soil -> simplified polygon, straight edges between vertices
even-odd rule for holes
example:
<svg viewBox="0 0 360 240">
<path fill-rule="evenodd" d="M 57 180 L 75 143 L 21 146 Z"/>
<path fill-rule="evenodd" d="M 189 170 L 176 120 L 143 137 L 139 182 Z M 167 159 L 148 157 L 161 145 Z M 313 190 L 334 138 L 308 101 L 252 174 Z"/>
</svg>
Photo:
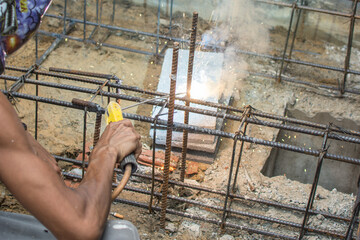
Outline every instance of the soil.
<svg viewBox="0 0 360 240">
<path fill-rule="evenodd" d="M 356 122 L 360 122 L 359 96 L 347 94 L 341 98 L 336 92 L 281 82 L 249 75 L 235 71 L 224 77 L 229 79 L 224 81 L 232 84 L 234 100 L 233 106 L 240 108 L 249 105 L 260 111 L 283 115 L 288 104 L 312 116 L 318 112 L 329 112 L 337 119 L 349 118 Z M 53 51 L 39 69 L 56 67 L 115 75 L 122 79 L 124 84 L 156 91 L 163 59 L 100 46 L 68 40 L 63 42 Z M 289 180 L 284 175 L 270 178 L 263 176 L 260 172 L 272 148 L 253 144 L 245 143 L 244 151 L 237 183 L 237 192 L 245 196 L 267 199 L 302 207 L 306 207 L 311 185 Z M 217 226 L 207 223 L 194 221 L 167 214 L 168 225 L 175 225 L 175 230 L 159 230 L 159 217 L 158 213 L 150 214 L 148 210 L 121 204 L 113 204 L 110 212 L 118 212 L 138 228 L 141 239 L 215 239 L 228 234 L 237 239 L 266 239 L 266 237 L 242 231 L 227 230 L 224 234 Z M 76 157 L 82 148 L 82 136 L 83 112 L 39 103 L 39 123 L 38 140 L 49 152 L 59 155 Z M 343 65 L 346 48 L 319 40 L 302 39 L 300 35 L 296 40 L 293 58 L 311 62 L 339 67 Z M 233 139 L 222 139 L 219 151 L 213 165 L 202 166 L 200 173 L 190 177 L 186 181 L 213 189 L 226 190 L 232 150 Z M 156 25 L 157 13 L 156 9 L 133 4 L 129 1 L 120 1 L 115 21 L 119 26 L 156 33 Z M 334 189 L 330 191 L 319 186 L 313 208 L 350 218 L 355 198 L 352 194 L 344 194 Z M 317 83 L 324 83 L 336 86 L 342 78 L 341 73 L 296 65 L 289 65 L 283 75 Z M 304 215 L 267 206 L 238 201 L 231 206 L 235 209 L 295 222 L 301 224 Z M 113 32 L 105 42 L 154 52 L 154 38 L 146 37 L 136 34 Z M 7 58 L 7 65 L 30 67 L 34 62 L 35 39 L 31 39 L 22 49 Z M 276 74 L 275 69 L 279 69 L 279 63 L 265 58 L 254 58 L 241 56 L 241 61 L 246 63 L 247 71 Z M 236 219 L 230 216 L 228 221 L 293 236 L 298 230 L 247 218 Z M 269 27 L 269 45 L 266 53 L 282 56 L 286 34 L 286 29 L 279 27 Z M 16 105 L 20 119 L 28 125 L 30 134 L 34 134 L 34 102 L 20 100 Z M 173 36 L 188 38 L 192 17 L 185 13 L 175 12 Z M 347 225 L 342 222 L 329 220 L 320 214 L 310 218 L 311 227 L 345 232 Z M 1 187 L 0 210 L 29 214 L 5 188 Z M 249 125 L 248 136 L 271 141 L 276 139 L 277 130 L 273 128 Z M 39 92 L 40 96 L 70 101 L 75 96 L 71 91 L 40 87 Z M 222 206 L 223 200 L 217 196 L 192 190 L 189 199 Z M 222 213 L 200 210 L 190 205 L 179 206 L 170 201 L 170 205 L 192 214 L 198 214 L 220 219 Z M 63 24 L 60 20 L 45 18 L 40 29 L 53 32 L 61 32 Z M 134 122 L 137 130 L 142 136 L 144 147 L 151 146 L 151 139 L 149 135 L 149 124 Z M 40 77 L 41 80 L 96 89 L 95 85 L 72 82 L 58 78 Z M 148 203 L 150 197 L 125 190 L 120 197 Z M 103 24 L 109 24 L 112 9 L 111 2 L 103 1 Z M 142 105 L 126 111 L 150 117 L 152 106 Z M 184 221 L 200 225 L 200 235 L 195 237 L 185 229 Z M 95 119 L 94 114 L 89 114 L 87 121 L 87 142 L 92 138 Z M 39 56 L 49 47 L 54 39 L 41 36 L 39 46 Z M 73 17 L 82 13 L 82 4 L 77 1 L 71 1 L 72 6 L 68 14 Z M 351 69 L 360 69 L 360 51 L 353 48 Z M 212 27 L 211 23 L 200 18 L 199 23 L 198 38 Z M 150 183 L 133 177 L 130 186 L 149 189 Z M 50 8 L 48 13 L 59 14 L 63 9 L 63 4 L 55 1 Z M 225 132 L 236 132 L 239 126 L 239 122 L 227 121 Z M 350 75 L 348 79 L 348 87 L 359 89 L 358 76 Z M 94 35 L 95 41 L 101 42 L 109 31 L 100 28 Z M 88 15 L 90 21 L 96 21 L 95 4 L 90 1 Z M 166 23 L 161 25 L 160 33 L 167 34 L 166 14 L 162 13 L 161 20 Z M 35 86 L 25 85 L 20 91 L 26 93 L 35 94 Z M 77 24 L 71 36 L 82 37 L 82 26 Z M 332 237 L 309 234 L 304 239 L 332 239 Z M 106 98 L 97 97 L 94 101 L 105 107 L 107 102 Z M 91 99 L 90 95 L 78 93 L 76 98 Z M 19 76 L 21 74 L 7 70 L 6 74 Z M 122 101 L 122 107 L 130 106 L 132 102 Z M 171 177 L 178 180 L 179 173 L 175 171 Z M 224 69 L 230 69 L 228 65 L 234 62 L 225 62 Z M 142 172 L 151 172 L 148 168 L 142 166 Z M 177 195 L 177 189 L 170 189 L 171 194 Z M 160 50 L 167 43 L 163 41 L 160 45 Z M 141 96 L 135 93 L 123 91 L 124 93 Z M 93 28 L 89 27 L 88 36 Z M 182 48 L 189 47 L 183 44 Z M 155 186 L 158 191 L 160 186 Z"/>
</svg>

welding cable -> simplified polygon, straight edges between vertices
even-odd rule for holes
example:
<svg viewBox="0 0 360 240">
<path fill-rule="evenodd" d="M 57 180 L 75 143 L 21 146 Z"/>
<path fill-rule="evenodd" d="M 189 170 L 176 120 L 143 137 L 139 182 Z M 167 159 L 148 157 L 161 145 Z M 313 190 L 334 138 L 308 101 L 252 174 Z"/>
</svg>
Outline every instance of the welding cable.
<svg viewBox="0 0 360 240">
<path fill-rule="evenodd" d="M 111 201 L 114 201 L 117 197 L 122 191 L 129 180 L 132 173 L 132 164 L 128 164 L 126 165 L 125 166 L 125 170 L 122 178 L 120 182 L 117 187 L 113 190 L 111 198 Z"/>
</svg>

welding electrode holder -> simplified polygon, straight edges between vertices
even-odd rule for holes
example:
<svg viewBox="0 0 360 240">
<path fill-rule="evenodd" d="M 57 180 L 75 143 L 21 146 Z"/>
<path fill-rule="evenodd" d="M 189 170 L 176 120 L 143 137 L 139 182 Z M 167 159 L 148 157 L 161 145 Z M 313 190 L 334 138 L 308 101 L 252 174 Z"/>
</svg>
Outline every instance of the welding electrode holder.
<svg viewBox="0 0 360 240">
<path fill-rule="evenodd" d="M 126 165 L 131 164 L 132 170 L 131 169 L 131 174 L 135 173 L 136 172 L 138 167 L 137 162 L 135 158 L 134 154 L 131 154 L 127 156 L 120 162 L 120 166 L 119 167 L 122 172 L 125 172 L 125 169 Z M 91 102 L 75 98 L 72 99 L 72 104 L 81 106 L 86 107 L 93 109 L 95 109 L 103 113 L 107 112 L 104 110 L 106 109 L 101 108 L 98 104 Z"/>
</svg>

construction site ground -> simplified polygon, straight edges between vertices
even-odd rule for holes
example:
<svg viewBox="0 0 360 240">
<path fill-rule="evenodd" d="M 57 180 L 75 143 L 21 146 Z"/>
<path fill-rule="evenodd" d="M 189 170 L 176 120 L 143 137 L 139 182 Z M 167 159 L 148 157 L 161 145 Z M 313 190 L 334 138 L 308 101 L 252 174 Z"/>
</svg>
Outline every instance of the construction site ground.
<svg viewBox="0 0 360 240">
<path fill-rule="evenodd" d="M 312 117 L 319 112 L 328 112 L 337 119 L 350 119 L 359 123 L 360 119 L 359 96 L 346 93 L 344 97 L 339 97 L 338 93 L 284 82 L 278 83 L 272 79 L 251 76 L 246 73 L 226 72 L 230 75 L 222 77 L 232 79 L 227 82 L 234 98 L 233 106 L 239 108 L 250 105 L 256 109 L 269 113 L 283 115 L 288 104 Z M 156 90 L 162 66 L 162 59 L 149 56 L 76 42 L 68 40 L 60 44 L 40 67 L 40 70 L 56 67 L 115 75 L 122 79 L 124 84 L 151 90 Z M 268 147 L 246 143 L 237 184 L 237 191 L 245 196 L 262 198 L 303 207 L 307 204 L 311 184 L 303 184 L 289 179 L 285 176 L 267 177 L 260 172 L 272 148 Z M 122 204 L 112 204 L 111 211 L 119 213 L 136 226 L 142 239 L 269 239 L 268 237 L 231 229 L 221 232 L 218 226 L 167 214 L 167 226 L 165 230 L 160 229 L 159 213 L 149 213 L 149 209 L 143 209 Z M 82 148 L 82 126 L 83 112 L 40 103 L 38 140 L 50 153 L 77 158 Z M 233 143 L 233 139 L 221 139 L 219 152 L 213 165 L 200 164 L 198 173 L 187 177 L 186 182 L 224 191 L 227 183 Z M 293 58 L 335 66 L 343 66 L 346 49 L 343 45 L 337 45 L 321 40 L 297 38 Z M 352 194 L 346 194 L 334 189 L 328 190 L 318 186 L 314 209 L 350 217 L 355 198 Z M 341 73 L 296 65 L 290 65 L 284 75 L 305 79 L 312 82 L 337 85 L 336 79 L 342 79 Z M 273 207 L 247 203 L 238 201 L 233 204 L 234 208 L 281 219 L 302 223 L 303 214 L 277 209 Z M 17 52 L 7 58 L 7 65 L 28 67 L 35 62 L 35 42 L 32 38 L 28 43 Z M 245 62 L 247 71 L 274 74 L 280 63 L 269 59 L 249 57 L 243 55 L 240 62 Z M 108 40 L 127 46 L 135 46 L 149 49 L 154 46 L 154 39 L 124 33 L 112 35 Z M 281 56 L 286 36 L 286 29 L 279 27 L 269 29 L 268 53 Z M 34 134 L 34 102 L 24 100 L 20 100 L 16 105 L 19 117 L 28 125 L 30 134 Z M 243 217 L 237 224 L 254 227 L 279 233 L 293 235 L 294 229 Z M 29 214 L 1 184 L 0 210 Z M 327 219 L 321 215 L 311 216 L 309 226 L 345 232 L 347 226 Z M 272 128 L 250 125 L 247 135 L 271 141 L 275 140 L 278 131 Z M 39 91 L 40 96 L 70 101 L 74 96 L 74 92 L 40 86 Z M 172 207 L 194 214 L 221 219 L 221 214 L 215 211 L 197 208 L 187 204 L 177 205 L 170 201 Z M 224 199 L 207 193 L 189 190 L 188 198 L 215 205 L 222 206 Z M 189 27 L 191 23 L 191 16 L 178 12 L 174 14 L 177 25 L 174 35 L 182 33 L 185 37 L 189 37 Z M 142 137 L 144 148 L 151 147 L 150 127 L 148 123 L 133 122 Z M 59 20 L 45 18 L 42 24 L 42 29 L 58 32 L 62 31 L 63 23 Z M 120 197 L 148 203 L 150 197 L 124 190 Z M 127 112 L 150 116 L 152 107 L 147 104 L 131 108 Z M 95 85 L 72 82 L 66 80 L 41 77 L 41 80 L 88 87 L 95 89 Z M 353 48 L 351 69 L 360 69 L 360 51 Z M 49 37 L 40 37 L 39 56 L 49 47 L 53 40 Z M 87 125 L 88 129 L 87 142 L 91 140 L 96 116 L 90 114 Z M 134 17 L 131 22 L 123 22 L 124 27 L 142 26 L 144 19 L 144 17 Z M 149 188 L 151 182 L 132 177 L 130 185 Z M 224 131 L 233 133 L 238 130 L 239 122 L 227 121 Z M 198 34 L 200 40 L 203 33 L 212 26 L 200 18 Z M 148 8 L 146 14 L 151 25 L 155 28 L 156 9 Z M 138 16 L 144 13 L 142 8 L 134 5 L 127 9 L 127 14 Z M 35 94 L 35 86 L 25 85 L 20 91 L 26 93 Z M 356 77 L 350 75 L 348 85 L 354 88 L 359 88 Z M 304 239 L 333 239 L 332 237 L 309 234 Z M 105 107 L 107 101 L 99 96 L 94 100 Z M 61 9 L 62 5 L 55 2 L 49 12 Z M 142 166 L 140 170 L 145 173 L 150 173 L 150 168 Z M 90 99 L 89 95 L 79 93 L 78 98 Z M 177 195 L 178 189 L 170 188 L 170 194 Z M 179 179 L 179 169 L 170 178 Z M 123 101 L 121 106 L 125 107 L 134 103 Z M 102 32 L 107 30 L 102 29 L 94 36 L 101 38 Z M 141 96 L 141 94 L 123 91 L 123 93 Z M 59 163 L 65 169 L 69 169 L 70 165 Z M 79 25 L 76 34 L 81 35 L 81 25 Z M 161 185 L 157 185 L 155 190 L 159 191 Z M 162 26 L 161 31 L 165 32 L 166 28 Z M 12 75 L 21 75 L 11 71 Z M 233 221 L 231 214 L 228 221 Z"/>
</svg>

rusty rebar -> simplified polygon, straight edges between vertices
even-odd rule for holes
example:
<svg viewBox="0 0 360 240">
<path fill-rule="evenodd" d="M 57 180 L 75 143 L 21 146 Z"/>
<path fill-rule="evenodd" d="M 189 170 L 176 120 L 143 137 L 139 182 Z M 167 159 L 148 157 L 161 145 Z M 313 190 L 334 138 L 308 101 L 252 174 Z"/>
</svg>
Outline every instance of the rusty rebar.
<svg viewBox="0 0 360 240">
<path fill-rule="evenodd" d="M 321 124 L 308 121 L 271 114 L 259 111 L 254 111 L 251 113 L 255 116 L 277 120 L 285 122 L 290 123 L 321 129 L 326 129 L 327 126 L 325 124 Z M 189 100 L 191 103 L 223 109 L 235 112 L 243 113 L 244 109 L 229 106 L 217 103 L 195 99 L 188 99 L 185 97 L 178 97 L 175 99 L 183 101 Z M 102 85 L 104 81 L 92 79 L 85 79 L 66 75 L 46 72 L 36 70 L 33 72 L 42 75 L 49 76 L 71 80 Z M 165 96 L 168 94 L 159 92 L 146 90 L 136 87 L 124 85 L 120 83 L 112 83 L 108 82 L 108 86 L 110 86 L 119 89 L 123 89 L 136 92 L 149 94 L 150 95 Z M 327 87 L 322 85 L 321 86 L 306 82 L 299 81 L 285 77 L 281 77 L 284 81 L 293 82 L 312 86 L 317 88 L 318 87 L 334 90 L 338 90 L 338 88 Z M 351 135 L 360 136 L 360 132 L 354 131 L 353 130 L 344 132 L 344 129 L 339 130 L 335 126 L 330 129 L 335 132 L 345 133 Z M 15 71 L 19 71 L 23 72 L 27 69 L 22 68 L 7 66 L 6 69 Z M 277 76 L 255 73 L 249 73 L 257 76 L 262 76 L 268 78 L 277 78 Z M 1 79 L 14 81 L 17 78 L 5 75 L 0 75 Z M 29 79 L 25 79 L 25 82 L 30 84 L 42 85 L 41 82 L 37 84 L 34 80 Z M 52 87 L 56 87 L 60 85 L 54 85 L 46 84 L 46 86 Z M 345 90 L 345 92 L 350 92 L 350 90 Z M 113 97 L 118 97 L 111 95 L 106 95 Z M 348 73 L 351 73 L 350 69 Z"/>
<path fill-rule="evenodd" d="M 187 87 L 186 96 L 189 100 L 191 96 L 191 87 L 193 71 L 193 66 L 195 51 L 196 36 L 197 30 L 198 13 L 194 11 L 193 16 L 193 17 L 190 40 L 190 44 L 188 68 L 187 81 Z M 183 142 L 181 156 L 181 164 L 180 181 L 184 183 L 186 164 L 187 147 L 188 143 L 188 132 L 185 128 L 183 131 Z M 188 124 L 189 122 L 189 113 L 188 111 L 184 111 L 184 124 Z M 190 101 L 188 100 L 186 101 L 185 102 L 185 106 L 190 106 Z"/>
<path fill-rule="evenodd" d="M 166 136 L 165 159 L 163 177 L 162 194 L 161 203 L 160 224 L 161 228 L 165 228 L 165 219 L 167 206 L 168 184 L 170 169 L 171 144 L 172 142 L 172 132 L 174 112 L 175 96 L 178 61 L 179 43 L 174 43 L 172 62 L 172 69 L 170 79 L 170 96 L 168 108 L 168 113 L 167 132 Z"/>
<path fill-rule="evenodd" d="M 237 200 L 247 201 L 253 203 L 263 204 L 269 206 L 277 207 L 283 209 L 295 211 L 300 212 L 305 212 L 306 209 L 301 207 L 281 203 L 263 199 L 259 198 L 253 198 L 248 196 L 236 194 L 230 194 L 229 196 Z M 169 180 L 169 183 L 175 186 L 185 187 L 188 188 L 209 193 L 216 194 L 220 196 L 225 196 L 226 192 L 218 190 L 211 188 L 203 187 L 189 184 L 173 180 Z M 309 209 L 309 213 L 313 215 L 317 215 L 319 214 L 325 217 L 333 219 L 342 221 L 351 222 L 351 219 L 339 215 L 331 214 L 327 212 Z M 52 155 L 56 158 L 56 160 L 68 162 L 77 165 L 81 166 L 81 161 L 77 160 L 56 155 Z M 146 179 L 155 180 L 162 183 L 162 178 L 140 173 L 134 173 L 133 176 L 134 176 Z M 121 170 L 115 168 L 115 171 L 121 173 Z M 149 194 L 155 194 L 153 192 Z M 301 228 L 301 225 L 297 227 Z"/>
<path fill-rule="evenodd" d="M 246 136 L 247 126 L 248 126 L 248 122 L 246 122 L 246 119 L 250 117 L 251 112 L 252 108 L 249 104 L 247 107 L 246 105 L 246 109 L 243 116 L 244 116 L 243 120 L 240 125 L 239 130 L 240 133 L 244 136 Z M 240 166 L 242 154 L 243 153 L 244 141 L 241 141 L 240 150 L 239 154 L 238 159 L 237 165 L 235 171 L 234 181 L 233 185 L 232 192 L 235 193 L 236 187 L 237 178 Z M 243 127 L 243 129 L 241 132 L 241 128 Z"/>
<path fill-rule="evenodd" d="M 355 23 L 355 17 L 357 9 L 358 0 L 355 0 L 354 2 L 352 14 L 350 20 L 349 34 L 348 37 L 347 51 L 345 59 L 343 80 L 340 86 L 340 93 L 343 94 L 345 93 L 346 82 L 349 69 L 350 63 L 351 52 L 353 39 Z"/>
<path fill-rule="evenodd" d="M 101 126 L 102 116 L 101 112 L 97 112 L 96 115 L 95 125 L 93 141 L 93 147 L 95 147 L 98 141 L 100 136 L 100 132 Z"/>
<path fill-rule="evenodd" d="M 288 130 L 296 132 L 308 134 L 316 136 L 324 136 L 324 132 L 290 125 L 267 121 L 265 121 L 255 118 L 248 118 L 247 121 L 254 124 Z M 241 121 L 241 117 L 236 115 L 230 114 L 191 107 L 187 107 L 179 104 L 175 104 L 174 107 L 178 110 L 187 110 L 187 111 L 215 117 L 228 119 L 237 121 Z M 92 89 L 62 84 L 52 83 L 40 81 L 25 79 L 25 82 L 39 85 L 43 86 L 56 87 L 60 89 L 63 89 L 93 94 L 97 91 Z M 146 100 L 145 104 L 154 105 L 158 105 L 163 103 L 155 100 L 149 101 L 147 99 L 121 94 L 105 92 L 100 92 L 105 96 L 109 96 L 125 100 L 132 101 L 140 102 Z M 360 139 L 331 133 L 329 134 L 329 138 L 356 143 L 360 143 Z M 359 136 L 359 133 L 356 131 L 351 131 L 333 126 L 331 130 L 338 131 L 336 132 Z M 262 117 L 266 117 L 275 116 L 270 114 L 255 112 L 251 115 L 257 115 Z M 9 80 L 13 80 L 17 77 L 12 77 L 0 75 L 0 79 L 5 78 Z M 286 121 L 287 117 L 280 118 L 279 116 L 278 120 L 283 119 Z M 97 104 L 94 103 L 94 109 L 96 109 Z M 21 97 L 26 95 L 21 94 L 20 93 Z M 12 93 L 14 97 L 16 93 Z M 321 126 L 315 124 L 313 126 Z M 10 92 L 6 91 L 2 91 L 5 92 Z"/>
<path fill-rule="evenodd" d="M 297 228 L 301 228 L 301 224 L 293 222 L 260 215 L 243 211 L 236 210 L 232 209 L 226 209 L 227 212 L 247 217 L 255 218 L 260 220 L 267 221 L 284 225 Z M 242 196 L 241 199 L 246 201 L 259 203 L 281 208 L 284 208 L 288 210 L 292 210 L 296 211 L 305 212 L 304 208 L 297 207 L 261 199 L 254 199 L 250 197 L 246 196 Z M 177 200 L 177 201 L 212 209 L 219 211 L 223 210 L 221 206 L 215 206 L 194 200 L 190 200 L 182 197 L 176 197 L 172 195 L 168 195 L 168 199 Z M 190 188 L 196 190 L 205 191 L 205 192 L 217 194 L 221 196 L 225 196 L 227 194 L 225 192 L 217 190 L 204 187 L 197 186 L 176 181 L 172 180 L 168 182 L 177 186 L 182 186 Z M 310 213 L 315 215 L 320 214 L 326 217 L 349 222 L 353 219 L 345 218 L 337 215 L 333 215 L 328 213 L 314 210 L 309 210 Z M 317 233 L 339 237 L 345 237 L 337 232 L 323 230 L 311 227 L 304 227 L 310 232 Z M 64 157 L 54 155 L 55 159 L 67 162 L 77 165 L 81 165 L 81 161 Z M 125 189 L 132 191 L 149 195 L 151 194 L 149 190 L 139 189 L 132 187 L 127 186 Z M 153 177 L 144 174 L 134 173 L 134 177 L 135 176 L 147 179 L 151 179 Z M 239 199 L 240 195 L 231 194 L 228 196 Z M 158 197 L 162 197 L 160 192 L 156 192 L 152 194 L 154 194 Z M 155 181 L 156 180 L 160 182 L 163 180 L 159 177 L 155 177 Z M 116 172 L 122 173 L 120 169 L 115 169 Z M 64 175 L 75 176 L 72 174 L 64 173 Z M 113 186 L 117 186 L 114 183 Z"/>
<path fill-rule="evenodd" d="M 291 151 L 296 152 L 307 154 L 308 155 L 317 156 L 321 153 L 317 150 L 309 149 L 288 144 L 260 139 L 247 136 L 238 136 L 239 139 L 248 142 L 265 146 L 274 147 Z M 201 133 L 223 137 L 228 138 L 234 138 L 235 134 L 224 132 L 223 131 L 206 128 L 199 127 L 191 125 L 187 125 L 182 123 L 173 122 L 172 128 L 179 130 L 188 129 L 189 132 L 194 132 Z M 42 102 L 65 107 L 79 109 L 84 109 L 83 106 L 76 105 L 69 102 L 53 99 L 43 97 L 39 97 L 22 93 L 14 92 L 12 95 L 19 98 Z M 360 165 L 360 159 L 339 155 L 329 153 L 325 153 L 325 158 L 353 164 Z M 153 123 L 155 119 L 150 117 L 140 115 L 127 113 L 123 113 L 124 117 L 130 119 L 138 121 Z M 333 138 L 345 141 L 357 142 L 359 141 L 353 141 L 357 138 L 349 138 L 345 136 L 339 136 Z M 168 121 L 158 119 L 158 124 L 165 126 L 168 126 Z M 88 107 L 87 111 L 96 112 L 100 110 L 95 107 Z M 0 90 L 2 92 L 7 96 L 10 92 L 5 90 Z M 99 109 L 104 113 L 106 111 L 103 109 Z M 325 134 L 321 134 L 317 136 L 322 136 Z M 344 129 L 345 132 L 349 130 Z M 310 132 L 311 135 L 314 132 Z M 330 139 L 330 133 L 329 136 Z"/>
</svg>

